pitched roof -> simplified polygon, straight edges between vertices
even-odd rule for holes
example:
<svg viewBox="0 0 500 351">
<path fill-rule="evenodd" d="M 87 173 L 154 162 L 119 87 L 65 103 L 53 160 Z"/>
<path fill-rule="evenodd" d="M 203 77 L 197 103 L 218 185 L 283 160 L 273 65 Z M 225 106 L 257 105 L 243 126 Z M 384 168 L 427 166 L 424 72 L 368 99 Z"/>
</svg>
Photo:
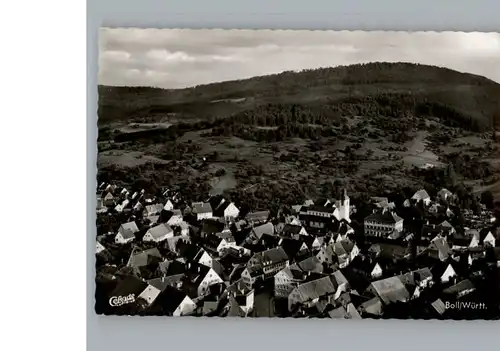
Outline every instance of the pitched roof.
<svg viewBox="0 0 500 351">
<path fill-rule="evenodd" d="M 210 204 L 211 203 L 198 202 L 196 202 L 192 204 L 192 207 L 193 211 L 195 214 L 210 213 L 212 212 L 212 208 Z"/>
<path fill-rule="evenodd" d="M 148 216 L 147 219 L 150 223 L 151 224 L 156 224 L 158 221 L 160 216 L 158 215 L 151 215 L 153 216 Z"/>
<path fill-rule="evenodd" d="M 198 254 L 203 249 L 196 245 L 197 244 L 187 243 L 183 241 L 179 241 L 177 244 L 177 250 L 179 254 L 180 257 L 184 258 L 188 262 L 194 260 L 195 258 Z"/>
<path fill-rule="evenodd" d="M 253 228 L 252 230 L 255 236 L 260 239 L 260 238 L 263 234 L 267 234 L 274 235 L 274 227 L 272 223 L 269 222 Z"/>
<path fill-rule="evenodd" d="M 346 318 L 347 314 L 347 313 L 346 309 L 342 306 L 328 312 L 329 317 L 332 318 Z"/>
<path fill-rule="evenodd" d="M 158 239 L 165 235 L 166 235 L 173 232 L 172 228 L 166 224 L 164 223 L 163 223 L 149 229 L 148 231 L 154 239 Z"/>
<path fill-rule="evenodd" d="M 409 293 L 406 288 L 402 282 L 398 277 L 394 276 L 395 277 L 391 277 L 372 282 L 371 285 L 376 292 L 378 296 L 382 301 L 386 304 L 399 301 L 404 302 L 410 297 Z"/>
<path fill-rule="evenodd" d="M 284 235 L 288 235 L 290 236 L 298 234 L 302 230 L 302 226 L 299 225 L 285 224 L 282 230 L 282 232 Z"/>
<path fill-rule="evenodd" d="M 393 224 L 403 219 L 397 215 L 394 211 L 384 210 L 386 211 L 377 211 L 369 215 L 365 218 L 365 221 L 371 221 L 381 223 L 388 223 Z"/>
<path fill-rule="evenodd" d="M 443 315 L 446 310 L 446 308 L 444 302 L 440 299 L 438 299 L 432 303 L 431 302 L 431 306 L 435 309 L 438 314 Z"/>
<path fill-rule="evenodd" d="M 407 247 L 395 244 L 378 243 L 380 244 L 372 244 L 368 250 L 370 253 L 374 253 L 382 257 L 393 258 L 400 259 L 405 257 L 408 253 Z"/>
<path fill-rule="evenodd" d="M 163 209 L 163 205 L 161 204 L 155 204 L 151 205 L 147 205 L 146 208 L 147 213 L 160 213 Z"/>
<path fill-rule="evenodd" d="M 261 244 L 266 249 L 272 248 L 278 246 L 278 244 L 280 240 L 280 238 L 276 236 L 264 233 L 260 238 L 258 242 L 258 244 Z"/>
<path fill-rule="evenodd" d="M 174 275 L 168 276 L 155 278 L 147 281 L 148 284 L 155 287 L 156 288 L 161 291 L 163 291 L 169 286 L 176 286 L 176 284 L 182 280 L 183 274 L 176 274 L 178 275 Z"/>
<path fill-rule="evenodd" d="M 166 277 L 179 275 L 183 275 L 186 271 L 186 266 L 184 263 L 177 260 L 171 261 L 167 268 L 165 274 Z"/>
<path fill-rule="evenodd" d="M 104 246 L 98 241 L 96 241 L 96 254 L 97 254 L 105 250 L 106 250 Z"/>
<path fill-rule="evenodd" d="M 299 285 L 295 289 L 299 296 L 301 301 L 308 301 L 327 295 L 334 294 L 338 288 L 330 276 L 326 276 L 321 278 L 310 281 Z"/>
<path fill-rule="evenodd" d="M 245 218 L 248 222 L 257 221 L 265 221 L 269 218 L 270 212 L 268 211 L 260 211 L 256 212 L 251 212 L 246 215 Z"/>
<path fill-rule="evenodd" d="M 135 221 L 129 221 L 131 222 L 124 223 L 120 225 L 119 232 L 123 234 L 122 235 L 124 234 L 126 230 L 128 230 L 132 231 L 133 234 L 139 231 L 139 230 Z"/>
<path fill-rule="evenodd" d="M 416 285 L 417 283 L 430 278 L 431 280 L 433 276 L 431 271 L 429 268 L 425 267 L 425 268 L 418 269 L 398 276 L 398 277 L 402 282 L 403 284 L 408 285 Z"/>
<path fill-rule="evenodd" d="M 327 216 L 329 217 L 321 216 L 317 216 L 310 214 L 306 214 L 303 213 L 299 214 L 299 220 L 303 223 L 312 222 L 328 224 L 331 224 L 335 222 L 335 217 L 333 216 Z"/>
<path fill-rule="evenodd" d="M 125 230 L 119 232 L 119 233 L 125 240 L 133 238 L 135 238 L 135 235 L 133 231 L 129 229 L 125 229 Z"/>
<path fill-rule="evenodd" d="M 412 199 L 419 201 L 422 200 L 430 198 L 430 197 L 426 190 L 422 189 L 420 190 L 418 190 L 412 197 Z"/>
<path fill-rule="evenodd" d="M 162 257 L 160 253 L 156 247 L 136 253 L 132 253 L 127 264 L 127 266 L 134 267 L 141 267 L 146 266 L 153 262 L 157 259 L 161 259 Z"/>
<path fill-rule="evenodd" d="M 321 262 L 316 256 L 314 256 L 307 258 L 297 263 L 298 267 L 302 270 L 308 272 L 306 271 L 321 273 L 323 272 L 323 266 Z"/>
<path fill-rule="evenodd" d="M 453 194 L 452 192 L 445 188 L 443 188 L 437 192 L 438 196 L 449 196 Z"/>
<path fill-rule="evenodd" d="M 265 262 L 272 262 L 272 264 L 282 262 L 288 260 L 289 258 L 285 252 L 282 247 L 277 247 L 271 249 L 260 252 L 255 254 L 253 257 L 258 259 L 259 260 L 261 264 Z"/>
<path fill-rule="evenodd" d="M 283 249 L 287 255 L 287 256 L 291 258 L 295 257 L 300 250 L 303 244 L 304 244 L 302 241 L 289 238 L 283 238 L 280 243 L 280 245 Z"/>
<path fill-rule="evenodd" d="M 309 206 L 303 206 L 300 211 L 303 212 L 318 212 L 322 213 L 333 214 L 334 213 L 336 208 L 334 207 L 320 206 L 316 205 L 313 205 Z"/>
<path fill-rule="evenodd" d="M 360 309 L 365 312 L 372 315 L 381 315 L 382 311 L 382 301 L 378 297 L 374 297 L 374 298 L 364 302 L 360 305 Z"/>
<path fill-rule="evenodd" d="M 443 291 L 445 294 L 458 294 L 464 292 L 468 290 L 475 290 L 475 286 L 474 285 L 469 279 L 465 279 L 454 285 L 448 288 Z"/>
<path fill-rule="evenodd" d="M 439 260 L 444 260 L 449 257 L 452 253 L 452 252 L 446 240 L 443 238 L 438 237 L 432 241 L 429 247 L 429 248 L 438 250 Z"/>
<path fill-rule="evenodd" d="M 187 296 L 187 294 L 173 287 L 167 286 L 158 296 L 153 304 L 154 305 L 158 305 L 162 307 L 162 310 L 168 314 L 174 313 L 175 311 Z"/>
</svg>

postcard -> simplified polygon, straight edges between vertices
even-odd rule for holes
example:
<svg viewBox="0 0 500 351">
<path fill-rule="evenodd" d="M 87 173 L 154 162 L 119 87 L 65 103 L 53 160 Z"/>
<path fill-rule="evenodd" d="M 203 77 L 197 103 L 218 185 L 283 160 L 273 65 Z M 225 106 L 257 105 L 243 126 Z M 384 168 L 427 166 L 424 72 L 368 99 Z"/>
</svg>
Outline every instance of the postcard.
<svg viewBox="0 0 500 351">
<path fill-rule="evenodd" d="M 102 28 L 100 32 L 99 65 L 98 143 L 96 228 L 96 313 L 104 315 L 377 319 L 500 319 L 500 196 L 499 151 L 500 113 L 500 33 L 345 31 Z"/>
</svg>

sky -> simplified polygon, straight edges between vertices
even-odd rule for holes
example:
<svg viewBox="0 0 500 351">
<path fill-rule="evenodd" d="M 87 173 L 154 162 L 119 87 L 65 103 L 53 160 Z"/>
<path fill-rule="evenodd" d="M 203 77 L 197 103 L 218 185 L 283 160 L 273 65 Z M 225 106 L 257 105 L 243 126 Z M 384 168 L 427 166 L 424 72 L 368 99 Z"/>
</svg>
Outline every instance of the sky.
<svg viewBox="0 0 500 351">
<path fill-rule="evenodd" d="M 99 84 L 118 86 L 150 86 L 171 89 L 282 72 L 288 70 L 308 69 L 377 61 L 395 62 L 400 61 L 434 65 L 484 76 L 500 83 L 500 33 L 428 32 L 392 32 L 279 30 L 221 30 L 211 29 L 197 30 L 175 29 L 101 28 L 99 44 Z"/>
</svg>

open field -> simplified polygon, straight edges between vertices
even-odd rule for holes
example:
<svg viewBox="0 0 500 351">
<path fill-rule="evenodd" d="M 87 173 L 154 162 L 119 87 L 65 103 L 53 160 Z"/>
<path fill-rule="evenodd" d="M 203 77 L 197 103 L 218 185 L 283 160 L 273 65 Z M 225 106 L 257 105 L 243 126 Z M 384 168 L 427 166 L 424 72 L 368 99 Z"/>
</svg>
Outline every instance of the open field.
<svg viewBox="0 0 500 351">
<path fill-rule="evenodd" d="M 225 193 L 243 197 L 271 198 L 271 194 L 286 194 L 288 201 L 330 193 L 340 184 L 348 188 L 351 193 L 369 196 L 389 192 L 402 187 L 442 186 L 439 179 L 449 178 L 449 167 L 453 168 L 454 183 L 461 182 L 479 192 L 490 190 L 500 196 L 498 177 L 498 146 L 494 141 L 494 114 L 500 107 L 490 96 L 500 88 L 496 84 L 483 78 L 426 66 L 399 64 L 375 64 L 277 75 L 256 79 L 219 83 L 187 89 L 166 91 L 155 89 L 126 88 L 116 89 L 101 88 L 100 152 L 99 159 L 100 169 L 105 173 L 110 167 L 133 168 L 141 167 L 142 178 L 149 179 L 157 186 L 174 185 L 185 188 L 188 184 L 208 190 L 213 194 Z"/>
</svg>

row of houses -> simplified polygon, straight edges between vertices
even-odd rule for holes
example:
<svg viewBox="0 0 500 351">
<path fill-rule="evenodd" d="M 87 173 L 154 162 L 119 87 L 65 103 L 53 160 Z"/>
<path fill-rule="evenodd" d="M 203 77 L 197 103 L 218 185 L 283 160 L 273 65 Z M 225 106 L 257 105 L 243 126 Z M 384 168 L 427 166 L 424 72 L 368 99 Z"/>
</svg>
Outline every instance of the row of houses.
<svg viewBox="0 0 500 351">
<path fill-rule="evenodd" d="M 293 208 L 292 214 L 272 219 L 268 210 L 241 215 L 235 204 L 220 196 L 178 207 L 182 201 L 178 194 L 168 194 L 163 203 L 153 198 L 148 202 L 143 198 L 144 207 L 141 213 L 133 209 L 116 231 L 100 237 L 95 248 L 98 257 L 96 298 L 101 312 L 106 313 L 213 316 L 317 316 L 335 318 L 370 318 L 387 316 L 393 305 L 419 303 L 419 309 L 434 317 L 445 316 L 444 303 L 473 296 L 483 271 L 474 268 L 477 262 L 488 261 L 487 252 L 491 249 L 494 265 L 500 267 L 500 251 L 497 247 L 497 231 L 469 229 L 458 231 L 447 220 L 438 225 L 428 223 L 424 227 L 430 242 L 415 242 L 405 237 L 397 239 L 393 232 L 404 232 L 403 219 L 397 215 L 395 207 L 383 198 L 374 199 L 375 212 L 364 220 L 365 235 L 378 239 L 365 248 L 358 245 L 350 217 L 353 209 L 344 190 L 341 200 L 310 200 Z M 466 232 L 467 243 L 452 238 L 458 232 Z M 119 258 L 130 252 L 126 262 Z"/>
</svg>

